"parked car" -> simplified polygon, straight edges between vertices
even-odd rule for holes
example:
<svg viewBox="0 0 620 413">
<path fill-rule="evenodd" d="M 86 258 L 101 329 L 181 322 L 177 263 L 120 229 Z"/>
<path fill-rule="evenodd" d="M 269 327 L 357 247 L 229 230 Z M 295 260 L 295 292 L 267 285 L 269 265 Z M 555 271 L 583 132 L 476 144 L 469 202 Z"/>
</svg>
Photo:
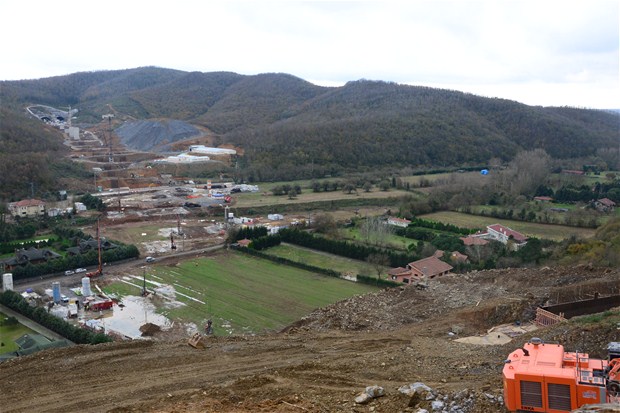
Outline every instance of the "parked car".
<svg viewBox="0 0 620 413">
<path fill-rule="evenodd" d="M 84 268 L 79 268 L 75 270 L 75 273 L 82 273 L 88 271 Z"/>
<path fill-rule="evenodd" d="M 67 303 L 69 302 L 69 298 L 65 295 L 61 295 L 61 302 L 63 303 Z"/>
<path fill-rule="evenodd" d="M 75 271 L 71 270 L 68 270 L 64 272 L 65 276 L 67 276 L 75 274 Z"/>
<path fill-rule="evenodd" d="M 148 257 L 146 257 L 146 262 L 149 263 L 155 262 L 155 258 L 150 256 Z"/>
</svg>

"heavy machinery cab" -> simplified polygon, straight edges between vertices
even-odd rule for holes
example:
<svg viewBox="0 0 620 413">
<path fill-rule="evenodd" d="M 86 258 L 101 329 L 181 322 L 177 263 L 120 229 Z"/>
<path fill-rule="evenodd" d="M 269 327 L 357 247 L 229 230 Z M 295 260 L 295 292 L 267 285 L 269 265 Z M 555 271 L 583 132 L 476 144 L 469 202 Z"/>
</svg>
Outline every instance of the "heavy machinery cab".
<svg viewBox="0 0 620 413">
<path fill-rule="evenodd" d="M 543 343 L 540 339 L 534 338 L 520 349 L 513 351 L 505 362 L 503 373 L 505 403 L 508 411 L 529 411 L 553 413 L 568 412 L 585 404 L 604 403 L 615 397 L 614 386 L 617 382 L 618 374 L 608 367 L 611 363 L 620 370 L 620 360 L 612 362 L 608 360 L 592 359 L 586 353 L 572 352 L 565 352 L 563 345 Z"/>
</svg>

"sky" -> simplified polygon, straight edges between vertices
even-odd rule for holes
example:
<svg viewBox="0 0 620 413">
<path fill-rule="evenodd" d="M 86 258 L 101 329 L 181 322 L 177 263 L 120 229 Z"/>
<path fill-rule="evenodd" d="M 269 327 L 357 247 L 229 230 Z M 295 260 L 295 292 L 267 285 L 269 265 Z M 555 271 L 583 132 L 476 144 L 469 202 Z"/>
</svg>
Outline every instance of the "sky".
<svg viewBox="0 0 620 413">
<path fill-rule="evenodd" d="M 579 107 L 605 109 L 620 108 L 620 28 L 620 0 L 459 0 L 359 1 L 123 0 L 0 0 L 0 34 L 3 56 L 0 62 L 0 80 L 34 79 L 87 71 L 124 69 L 149 66 L 201 72 L 228 71 L 246 75 L 271 72 L 287 73 L 319 85 L 337 86 L 359 79 L 378 80 L 464 91 L 483 96 L 511 99 L 530 105 Z"/>
</svg>

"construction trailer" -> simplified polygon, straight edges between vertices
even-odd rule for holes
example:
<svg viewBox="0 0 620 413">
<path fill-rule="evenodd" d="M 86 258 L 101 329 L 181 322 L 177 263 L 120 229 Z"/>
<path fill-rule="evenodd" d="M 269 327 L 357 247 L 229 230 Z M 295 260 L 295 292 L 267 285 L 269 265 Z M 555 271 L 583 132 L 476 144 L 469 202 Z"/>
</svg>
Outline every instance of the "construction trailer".
<svg viewBox="0 0 620 413">
<path fill-rule="evenodd" d="M 600 403 L 613 403 L 620 402 L 620 343 L 614 341 L 608 345 L 609 355 L 607 359 L 592 359 L 586 353 L 572 352 L 565 352 L 563 345 L 545 343 L 538 338 L 534 338 L 521 348 L 513 351 L 505 362 L 503 370 L 504 398 L 507 410 L 514 412 L 526 411 L 552 413 L 569 412 L 584 405 Z"/>
</svg>

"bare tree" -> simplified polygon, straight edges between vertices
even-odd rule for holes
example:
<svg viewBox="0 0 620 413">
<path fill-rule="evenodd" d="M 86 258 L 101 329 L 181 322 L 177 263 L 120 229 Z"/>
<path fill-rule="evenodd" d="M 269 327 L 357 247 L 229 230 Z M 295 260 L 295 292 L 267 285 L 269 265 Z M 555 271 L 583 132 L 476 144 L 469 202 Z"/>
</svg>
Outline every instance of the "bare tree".
<svg viewBox="0 0 620 413">
<path fill-rule="evenodd" d="M 393 228 L 379 217 L 367 217 L 360 227 L 360 232 L 364 240 L 368 243 L 372 243 L 378 246 L 386 246 L 389 237 L 393 232 Z"/>
<path fill-rule="evenodd" d="M 537 187 L 544 182 L 551 172 L 551 159 L 547 153 L 542 149 L 537 149 L 532 151 L 525 151 L 517 154 L 507 169 L 494 175 L 494 181 L 496 186 L 496 190 L 502 190 L 514 196 L 521 195 L 528 195 L 533 194 Z"/>
<path fill-rule="evenodd" d="M 376 254 L 371 254 L 365 259 L 372 267 L 375 271 L 377 275 L 377 279 L 381 279 L 381 274 L 384 272 L 386 267 L 390 265 L 390 261 L 389 257 L 385 254 L 378 253 Z"/>
</svg>

